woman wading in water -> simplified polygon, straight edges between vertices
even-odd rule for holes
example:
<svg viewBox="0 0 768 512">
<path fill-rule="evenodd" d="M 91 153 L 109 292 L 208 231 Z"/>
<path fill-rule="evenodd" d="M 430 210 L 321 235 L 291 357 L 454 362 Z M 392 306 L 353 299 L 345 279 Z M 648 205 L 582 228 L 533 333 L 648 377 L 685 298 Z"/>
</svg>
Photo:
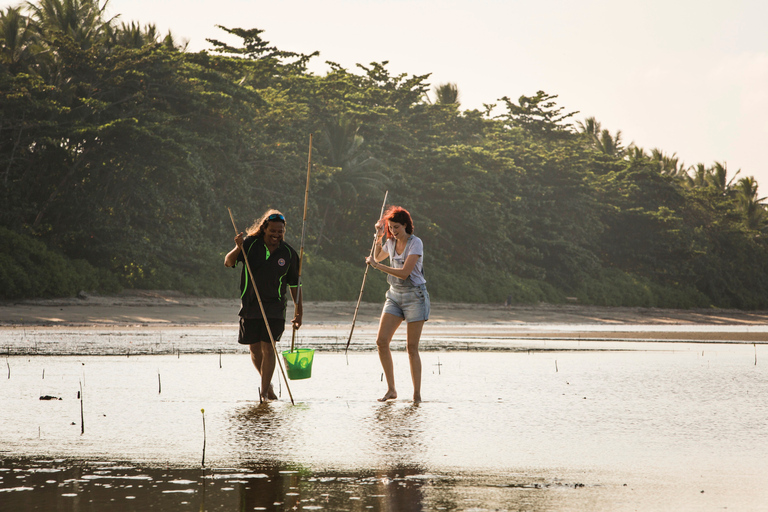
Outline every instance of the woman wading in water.
<svg viewBox="0 0 768 512">
<path fill-rule="evenodd" d="M 413 402 L 421 402 L 421 378 L 422 368 L 418 347 L 424 323 L 428 320 L 430 309 L 430 301 L 423 272 L 423 242 L 413 234 L 413 221 L 408 211 L 398 206 L 391 206 L 376 225 L 381 243 L 376 244 L 373 256 L 365 258 L 368 265 L 387 274 L 387 280 L 390 285 L 380 320 L 376 341 L 380 359 L 389 388 L 379 402 L 398 398 L 394 378 L 394 369 L 390 345 L 393 335 L 404 319 L 407 325 L 407 348 L 414 391 Z M 389 255 L 391 266 L 380 264 Z"/>
</svg>

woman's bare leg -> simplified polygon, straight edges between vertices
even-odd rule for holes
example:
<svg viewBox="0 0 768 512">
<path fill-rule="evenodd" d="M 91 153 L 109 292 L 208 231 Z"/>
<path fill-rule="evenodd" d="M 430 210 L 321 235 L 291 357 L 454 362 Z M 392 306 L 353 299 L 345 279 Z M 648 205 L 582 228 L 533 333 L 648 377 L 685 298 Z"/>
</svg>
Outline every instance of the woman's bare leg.
<svg viewBox="0 0 768 512">
<path fill-rule="evenodd" d="M 414 403 L 421 402 L 421 384 L 422 366 L 418 349 L 420 338 L 425 321 L 407 323 L 407 352 L 409 357 L 410 369 L 414 388 L 413 399 Z"/>
<path fill-rule="evenodd" d="M 388 313 L 383 313 L 381 317 L 376 341 L 379 356 L 387 383 L 388 387 L 387 391 L 383 397 L 378 400 L 383 401 L 397 398 L 394 375 L 394 367 L 390 347 L 390 343 L 395 332 L 404 319 Z"/>
</svg>

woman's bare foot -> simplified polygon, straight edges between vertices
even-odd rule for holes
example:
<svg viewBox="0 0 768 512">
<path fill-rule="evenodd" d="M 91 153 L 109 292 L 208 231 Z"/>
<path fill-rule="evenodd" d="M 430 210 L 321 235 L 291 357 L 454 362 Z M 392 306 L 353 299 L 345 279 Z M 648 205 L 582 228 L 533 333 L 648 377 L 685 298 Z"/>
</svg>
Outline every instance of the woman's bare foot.
<svg viewBox="0 0 768 512">
<path fill-rule="evenodd" d="M 414 395 L 413 399 L 413 403 L 416 404 L 421 402 L 422 400 L 420 395 Z"/>
<path fill-rule="evenodd" d="M 274 391 L 273 386 L 271 385 L 269 386 L 268 399 L 271 400 L 278 400 L 278 398 Z"/>
<path fill-rule="evenodd" d="M 397 398 L 397 392 L 392 390 L 393 391 L 387 391 L 387 393 L 381 398 L 377 401 L 384 402 L 389 400 L 393 400 Z"/>
</svg>

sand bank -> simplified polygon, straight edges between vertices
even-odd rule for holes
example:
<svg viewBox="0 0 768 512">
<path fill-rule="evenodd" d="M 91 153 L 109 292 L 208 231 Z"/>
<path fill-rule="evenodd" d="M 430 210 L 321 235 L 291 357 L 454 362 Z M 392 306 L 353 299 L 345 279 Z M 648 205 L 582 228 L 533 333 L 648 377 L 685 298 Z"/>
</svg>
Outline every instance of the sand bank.
<svg viewBox="0 0 768 512">
<path fill-rule="evenodd" d="M 171 292 L 151 291 L 132 291 L 114 296 L 87 295 L 80 298 L 73 298 L 0 302 L 0 326 L 35 325 L 83 326 L 148 324 L 158 327 L 164 325 L 210 325 L 234 323 L 240 300 L 190 297 Z M 685 310 L 627 307 L 604 307 L 575 305 L 541 305 L 507 306 L 499 304 L 475 304 L 434 302 L 430 322 L 440 323 L 578 324 L 613 325 L 629 324 L 652 325 L 696 324 L 701 325 L 768 325 L 768 311 L 753 311 L 710 309 L 695 309 Z M 308 302 L 305 306 L 305 323 L 351 323 L 355 308 L 355 301 L 340 302 Z M 363 303 L 359 307 L 358 322 L 376 322 L 381 311 L 381 303 Z"/>
<path fill-rule="evenodd" d="M 751 311 L 708 309 L 680 310 L 651 308 L 601 307 L 577 305 L 521 305 L 440 303 L 434 302 L 428 330 L 433 334 L 473 333 L 491 336 L 539 337 L 593 339 L 628 339 L 734 341 L 757 343 L 768 342 L 768 311 Z M 117 328 L 188 329 L 218 327 L 229 328 L 236 324 L 239 301 L 235 299 L 219 299 L 190 297 L 171 292 L 146 291 L 140 292 L 133 291 L 114 296 L 87 296 L 76 298 L 0 302 L 0 328 L 65 328 L 112 329 Z M 304 324 L 313 329 L 328 329 L 341 332 L 351 326 L 355 308 L 355 302 L 306 302 Z M 381 303 L 361 303 L 355 328 L 366 332 L 375 331 L 381 308 Z"/>
</svg>

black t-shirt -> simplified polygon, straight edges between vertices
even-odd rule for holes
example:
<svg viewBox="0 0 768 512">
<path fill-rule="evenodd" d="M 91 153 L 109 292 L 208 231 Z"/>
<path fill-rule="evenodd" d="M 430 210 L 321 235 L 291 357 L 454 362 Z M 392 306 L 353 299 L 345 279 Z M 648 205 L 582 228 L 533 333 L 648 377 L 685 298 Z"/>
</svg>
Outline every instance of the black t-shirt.
<svg viewBox="0 0 768 512">
<path fill-rule="evenodd" d="M 243 242 L 243 248 L 247 254 L 249 266 L 255 275 L 253 280 L 256 284 L 267 318 L 278 319 L 285 319 L 287 305 L 290 294 L 289 287 L 296 287 L 298 283 L 298 274 L 299 260 L 298 255 L 293 248 L 283 241 L 276 250 L 270 253 L 261 236 L 247 236 Z M 253 289 L 251 277 L 244 263 L 244 258 L 242 250 L 237 259 L 238 262 L 243 262 L 240 287 L 242 306 L 238 316 L 245 318 L 262 318 L 257 297 Z"/>
</svg>

